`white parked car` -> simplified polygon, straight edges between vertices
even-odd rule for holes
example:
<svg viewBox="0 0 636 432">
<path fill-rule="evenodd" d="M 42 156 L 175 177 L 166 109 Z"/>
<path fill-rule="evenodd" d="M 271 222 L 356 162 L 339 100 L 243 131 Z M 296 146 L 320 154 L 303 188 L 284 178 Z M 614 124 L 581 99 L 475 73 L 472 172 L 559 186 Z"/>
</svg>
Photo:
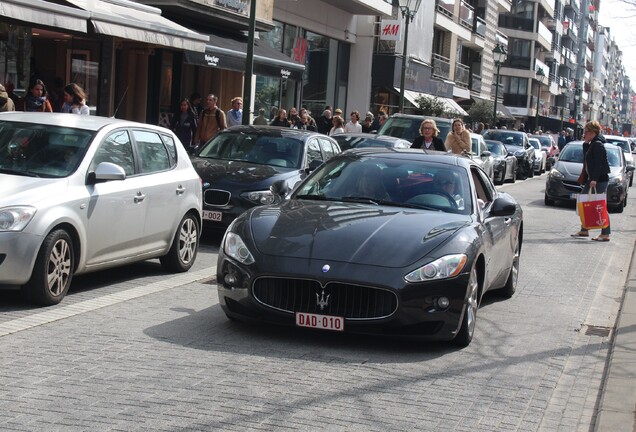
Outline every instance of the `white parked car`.
<svg viewBox="0 0 636 432">
<path fill-rule="evenodd" d="M 74 275 L 158 257 L 168 271 L 181 272 L 189 270 L 195 261 L 200 237 L 202 198 L 201 182 L 183 146 L 172 132 L 161 127 L 109 118 L 52 113 L 13 113 L 0 113 L 0 252 L 0 289 L 23 288 L 33 302 L 45 305 L 58 304 L 66 295 Z"/>
<path fill-rule="evenodd" d="M 533 168 L 535 173 L 539 175 L 546 171 L 547 152 L 542 149 L 541 142 L 536 138 L 529 137 L 530 144 L 534 147 L 535 157 Z"/>
<path fill-rule="evenodd" d="M 488 148 L 484 138 L 482 135 L 475 133 L 471 133 L 471 143 L 472 141 L 471 155 L 472 159 L 484 170 L 492 181 L 494 181 L 494 169 L 495 161 Z"/>
<path fill-rule="evenodd" d="M 609 135 L 605 135 L 606 142 L 616 145 L 621 148 L 624 154 L 626 161 L 626 166 L 635 166 L 635 162 L 636 158 L 634 153 L 636 152 L 632 150 L 629 140 L 625 137 L 621 136 Z M 633 182 L 633 171 L 628 172 L 629 180 L 629 186 L 632 186 Z"/>
</svg>

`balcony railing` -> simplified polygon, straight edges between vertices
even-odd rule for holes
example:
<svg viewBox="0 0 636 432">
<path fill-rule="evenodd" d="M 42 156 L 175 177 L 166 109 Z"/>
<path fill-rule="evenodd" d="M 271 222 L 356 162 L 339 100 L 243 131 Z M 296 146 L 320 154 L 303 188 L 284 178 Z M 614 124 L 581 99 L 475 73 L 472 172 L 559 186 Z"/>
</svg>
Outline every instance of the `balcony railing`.
<svg viewBox="0 0 636 432">
<path fill-rule="evenodd" d="M 454 14 L 453 11 L 454 11 L 454 7 L 455 1 L 453 0 L 437 0 L 437 8 L 436 6 L 437 11 L 443 14 L 452 19 Z"/>
<path fill-rule="evenodd" d="M 468 88 L 470 79 L 470 68 L 465 65 L 460 63 L 456 63 L 455 72 L 455 82 L 459 87 Z"/>
<path fill-rule="evenodd" d="M 472 31 L 474 18 L 475 14 L 474 8 L 464 0 L 461 0 L 460 6 L 459 17 L 459 23 L 466 28 Z"/>
<path fill-rule="evenodd" d="M 478 16 L 475 16 L 474 28 L 473 31 L 479 35 L 483 37 L 485 37 L 486 31 L 486 20 Z"/>
<path fill-rule="evenodd" d="M 447 58 L 438 54 L 433 53 L 432 57 L 433 63 L 433 76 L 445 79 L 450 79 L 450 59 Z"/>
<path fill-rule="evenodd" d="M 532 62 L 530 57 L 524 56 L 513 55 L 509 55 L 507 60 L 505 64 L 509 67 L 519 69 L 524 69 L 529 70 L 531 66 Z"/>
<path fill-rule="evenodd" d="M 480 75 L 472 74 L 471 75 L 471 80 L 469 84 L 469 87 L 472 91 L 480 93 L 481 91 L 482 82 L 482 78 Z"/>
<path fill-rule="evenodd" d="M 534 21 L 529 18 L 518 17 L 500 14 L 499 16 L 498 25 L 505 28 L 520 30 L 530 32 L 534 32 Z"/>
<path fill-rule="evenodd" d="M 515 94 L 505 93 L 503 99 L 505 106 L 520 107 L 527 107 L 527 94 Z"/>
</svg>

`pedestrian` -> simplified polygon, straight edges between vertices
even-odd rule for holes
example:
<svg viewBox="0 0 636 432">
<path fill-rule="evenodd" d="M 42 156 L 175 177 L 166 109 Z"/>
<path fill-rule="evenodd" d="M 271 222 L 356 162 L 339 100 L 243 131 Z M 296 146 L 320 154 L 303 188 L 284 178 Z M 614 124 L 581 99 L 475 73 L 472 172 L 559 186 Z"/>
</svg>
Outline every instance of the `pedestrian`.
<svg viewBox="0 0 636 432">
<path fill-rule="evenodd" d="M 330 136 L 341 133 L 345 133 L 344 126 L 344 121 L 342 117 L 337 115 L 333 117 L 333 125 L 329 133 Z"/>
<path fill-rule="evenodd" d="M 518 130 L 519 131 L 525 132 L 525 124 L 523 123 L 521 123 Z"/>
<path fill-rule="evenodd" d="M 28 92 L 24 99 L 24 107 L 26 112 L 53 112 L 52 106 L 47 97 L 47 90 L 42 80 L 36 79 L 31 84 Z"/>
<path fill-rule="evenodd" d="M 452 123 L 452 127 L 447 136 L 445 142 L 445 149 L 455 154 L 470 154 L 472 143 L 470 133 L 467 129 L 465 129 L 463 121 L 460 119 L 455 119 Z"/>
<path fill-rule="evenodd" d="M 296 107 L 291 107 L 289 111 L 289 114 L 288 119 L 291 127 L 298 126 L 300 122 L 300 117 L 298 111 Z"/>
<path fill-rule="evenodd" d="M 266 125 L 268 124 L 268 120 L 264 117 L 265 111 L 265 109 L 264 108 L 260 108 L 258 112 L 259 112 L 259 115 L 254 119 L 253 124 L 254 125 Z"/>
<path fill-rule="evenodd" d="M 317 125 L 315 120 L 311 115 L 311 114 L 305 107 L 301 108 L 299 112 L 299 115 L 302 119 L 303 114 L 307 114 L 307 124 L 313 128 L 313 129 L 310 130 L 317 131 Z"/>
<path fill-rule="evenodd" d="M 350 115 L 350 120 L 345 126 L 345 132 L 350 133 L 361 133 L 362 131 L 362 125 L 359 123 L 360 115 L 358 111 L 352 111 Z"/>
<path fill-rule="evenodd" d="M 317 131 L 323 134 L 328 135 L 330 131 L 333 126 L 333 122 L 332 113 L 330 109 L 325 109 L 321 115 L 316 122 L 317 124 Z"/>
<path fill-rule="evenodd" d="M 291 125 L 289 120 L 287 117 L 287 113 L 285 109 L 281 108 L 280 108 L 277 113 L 276 117 L 274 118 L 270 124 L 271 126 L 286 127 L 290 127 Z"/>
<path fill-rule="evenodd" d="M 557 143 L 559 151 L 563 149 L 563 148 L 567 142 L 567 131 L 564 129 L 563 129 L 558 139 L 558 143 Z"/>
<path fill-rule="evenodd" d="M 609 176 L 610 170 L 606 152 L 604 145 L 606 141 L 604 137 L 600 135 L 601 127 L 598 121 L 590 121 L 585 125 L 583 139 L 584 139 L 583 148 L 584 158 L 583 171 L 580 178 L 583 188 L 580 194 L 586 194 L 593 190 L 597 193 L 605 193 L 609 182 Z M 610 222 L 608 217 L 608 224 L 606 228 L 602 228 L 601 234 L 590 240 L 606 242 L 610 240 Z M 573 237 L 589 237 L 589 229 L 582 227 L 579 231 L 571 236 Z"/>
<path fill-rule="evenodd" d="M 376 128 L 373 130 L 375 130 L 379 131 L 385 123 L 387 121 L 388 117 L 387 113 L 383 111 L 380 111 L 378 118 L 378 124 Z"/>
<path fill-rule="evenodd" d="M 302 113 L 301 115 L 300 113 L 300 118 L 299 122 L 294 128 L 302 130 L 315 131 L 316 131 L 316 127 L 315 126 L 311 124 L 309 116 L 307 113 Z"/>
<path fill-rule="evenodd" d="M 177 136 L 188 151 L 191 151 L 193 147 L 193 139 L 196 134 L 197 126 L 197 121 L 194 112 L 188 99 L 183 97 L 180 102 L 179 111 L 173 115 L 171 129 Z"/>
<path fill-rule="evenodd" d="M 197 120 L 200 118 L 202 112 L 203 112 L 204 108 L 201 102 L 201 97 L 200 93 L 196 92 L 193 92 L 190 97 L 190 103 L 194 113 Z"/>
<path fill-rule="evenodd" d="M 363 133 L 370 133 L 374 131 L 373 127 L 374 121 L 374 117 L 372 113 L 371 112 L 367 112 L 365 118 L 361 124 L 361 128 Z"/>
<path fill-rule="evenodd" d="M 225 114 L 217 105 L 218 98 L 213 94 L 209 94 L 206 98 L 206 108 L 201 113 L 199 118 L 196 132 L 193 144 L 195 146 L 201 146 L 217 134 L 218 132 L 227 128 L 226 118 Z"/>
<path fill-rule="evenodd" d="M 425 119 L 420 126 L 420 136 L 416 137 L 410 148 L 412 148 L 428 150 L 446 151 L 445 145 L 443 140 L 437 136 L 439 131 L 434 120 L 432 119 Z"/>
<path fill-rule="evenodd" d="M 475 133 L 481 134 L 482 132 L 485 128 L 485 126 L 483 122 L 479 122 L 475 131 Z"/>
<path fill-rule="evenodd" d="M 90 115 L 90 110 L 86 103 L 86 96 L 83 89 L 77 83 L 69 83 L 64 88 L 64 105 L 61 112 L 83 115 Z"/>
<path fill-rule="evenodd" d="M 8 93 L 5 88 L 1 83 L 0 85 L 0 112 L 13 111 L 15 111 L 15 105 L 12 99 L 10 98 Z"/>
<path fill-rule="evenodd" d="M 242 124 L 242 118 L 243 110 L 242 112 L 243 101 L 241 97 L 236 97 L 231 100 L 232 109 L 228 110 L 226 118 L 227 118 L 227 126 L 230 127 L 240 125 Z"/>
</svg>

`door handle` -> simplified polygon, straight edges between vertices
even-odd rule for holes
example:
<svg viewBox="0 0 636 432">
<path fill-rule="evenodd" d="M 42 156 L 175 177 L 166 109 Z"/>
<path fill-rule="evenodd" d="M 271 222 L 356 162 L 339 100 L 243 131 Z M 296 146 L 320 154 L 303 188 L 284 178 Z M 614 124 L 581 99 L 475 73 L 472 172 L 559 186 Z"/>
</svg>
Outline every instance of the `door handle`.
<svg viewBox="0 0 636 432">
<path fill-rule="evenodd" d="M 186 188 L 181 185 L 180 184 L 177 188 L 176 193 L 178 195 L 182 195 L 186 192 Z"/>
<path fill-rule="evenodd" d="M 145 199 L 146 195 L 141 193 L 139 190 L 134 198 L 134 202 L 136 203 L 140 203 L 141 202 Z"/>
</svg>

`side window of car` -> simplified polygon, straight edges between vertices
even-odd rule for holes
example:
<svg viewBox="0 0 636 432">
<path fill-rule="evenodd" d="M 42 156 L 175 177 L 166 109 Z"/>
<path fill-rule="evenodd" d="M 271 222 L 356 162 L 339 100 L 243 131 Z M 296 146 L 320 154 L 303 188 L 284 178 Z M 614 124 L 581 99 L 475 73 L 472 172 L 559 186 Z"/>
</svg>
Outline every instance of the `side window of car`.
<svg viewBox="0 0 636 432">
<path fill-rule="evenodd" d="M 108 162 L 115 164 L 123 168 L 127 176 L 133 175 L 135 172 L 133 152 L 130 137 L 126 130 L 117 130 L 108 135 L 102 142 L 96 152 L 91 163 L 90 171 L 93 171 L 99 163 Z"/>
<path fill-rule="evenodd" d="M 172 168 L 175 164 L 176 166 L 177 157 L 177 153 L 176 144 L 174 140 L 171 136 L 165 135 L 161 135 L 161 137 L 171 157 L 171 166 Z"/>
<path fill-rule="evenodd" d="M 151 131 L 134 130 L 132 131 L 140 163 L 140 169 L 142 173 L 150 173 L 164 171 L 170 169 L 170 159 L 168 151 L 159 134 Z"/>
<path fill-rule="evenodd" d="M 319 138 L 320 145 L 324 156 L 323 160 L 327 160 L 331 158 L 331 157 L 335 155 L 330 141 L 326 139 L 322 138 Z"/>
<path fill-rule="evenodd" d="M 475 183 L 476 194 L 481 206 L 485 207 L 494 199 L 495 193 L 495 189 L 492 183 L 488 177 L 481 170 L 476 167 L 471 167 L 471 176 L 472 174 L 474 185 Z"/>
<path fill-rule="evenodd" d="M 316 138 L 311 138 L 308 143 L 307 152 L 307 165 L 314 160 L 323 160 L 323 159 L 318 141 Z"/>
</svg>

